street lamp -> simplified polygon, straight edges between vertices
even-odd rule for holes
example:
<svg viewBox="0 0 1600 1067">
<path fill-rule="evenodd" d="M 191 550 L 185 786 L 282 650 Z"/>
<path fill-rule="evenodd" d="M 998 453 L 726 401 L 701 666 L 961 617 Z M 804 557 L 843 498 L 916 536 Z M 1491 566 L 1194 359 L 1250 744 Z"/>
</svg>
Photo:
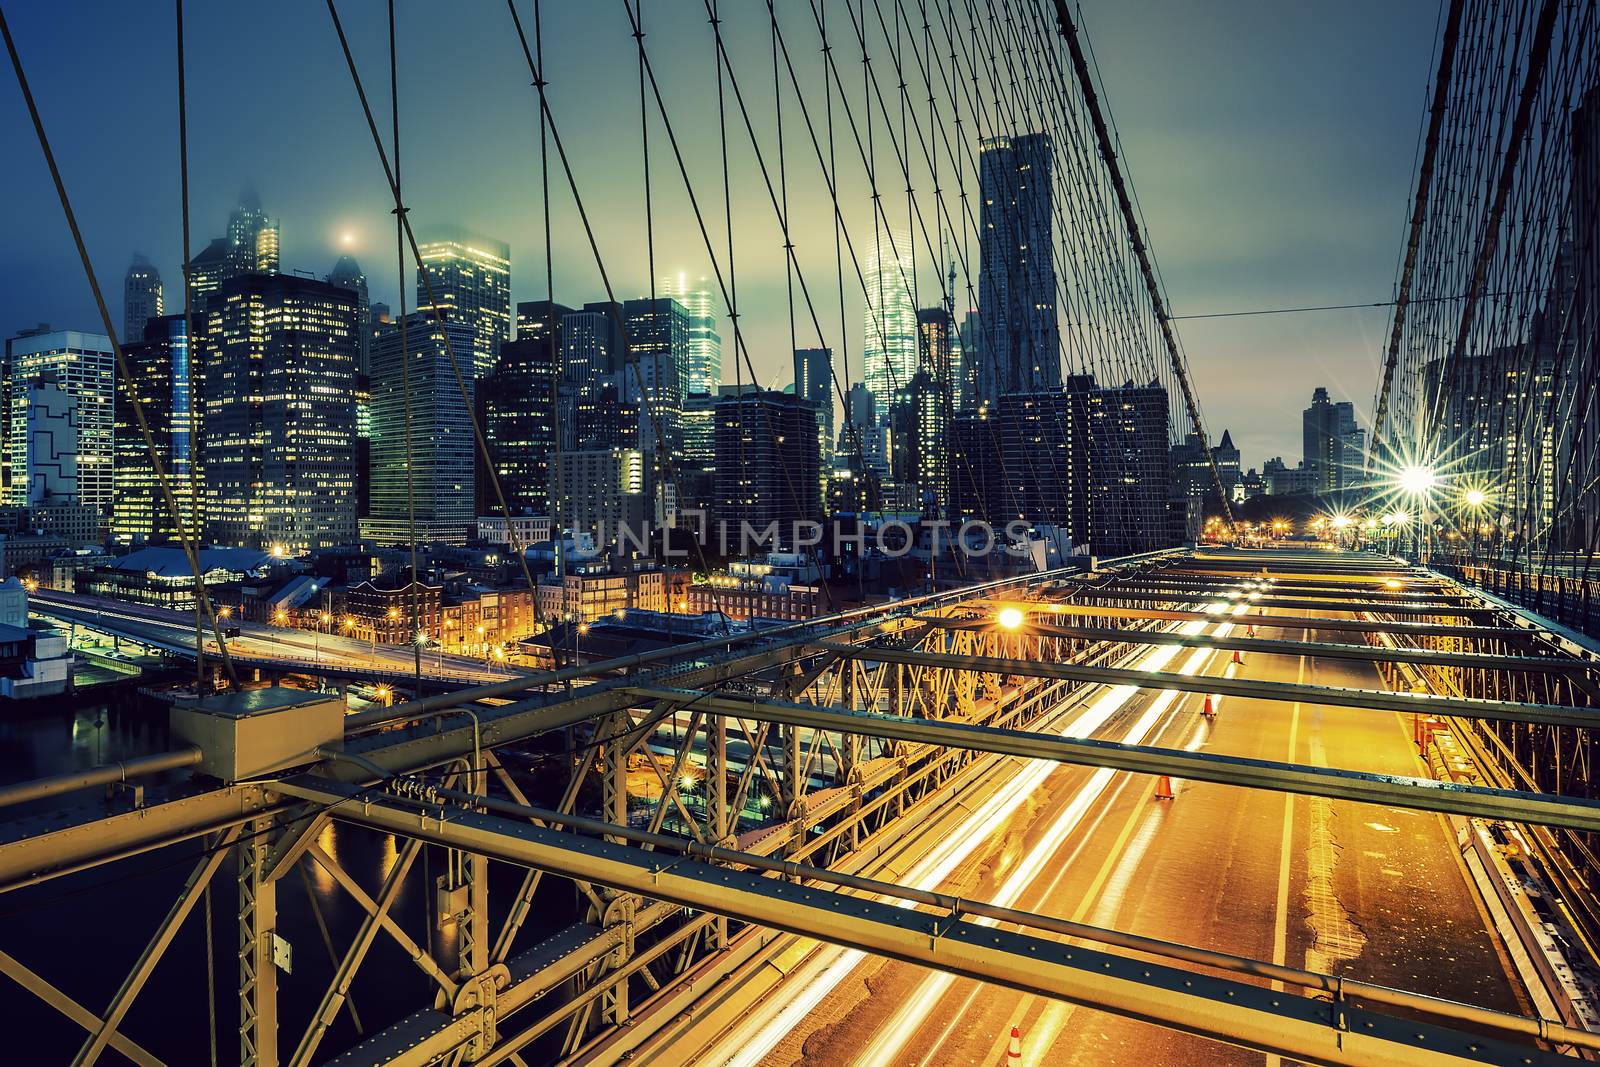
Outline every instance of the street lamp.
<svg viewBox="0 0 1600 1067">
<path fill-rule="evenodd" d="M 323 631 L 323 628 L 331 621 L 332 617 L 330 613 L 326 611 L 322 611 L 318 616 L 320 624 L 314 631 L 314 651 L 316 663 L 320 663 L 320 635 Z"/>
</svg>

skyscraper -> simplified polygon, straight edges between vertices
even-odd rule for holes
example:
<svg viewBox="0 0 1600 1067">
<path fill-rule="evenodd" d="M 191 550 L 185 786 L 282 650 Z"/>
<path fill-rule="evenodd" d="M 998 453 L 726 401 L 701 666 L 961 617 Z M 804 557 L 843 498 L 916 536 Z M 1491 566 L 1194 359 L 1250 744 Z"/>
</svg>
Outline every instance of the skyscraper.
<svg viewBox="0 0 1600 1067">
<path fill-rule="evenodd" d="M 813 404 L 817 409 L 821 436 L 822 462 L 825 477 L 832 461 L 835 423 L 834 387 L 832 373 L 832 349 L 824 347 L 794 350 L 794 391 L 797 396 Z"/>
<path fill-rule="evenodd" d="M 259 197 L 253 189 L 247 188 L 241 197 L 239 206 L 231 213 L 226 236 L 226 276 L 230 277 L 248 273 L 275 274 L 279 272 L 280 234 L 278 220 L 266 215 L 262 209 Z"/>
<path fill-rule="evenodd" d="M 199 442 L 194 434 L 197 397 L 191 391 L 189 351 L 183 314 L 151 319 L 141 339 L 124 347 L 124 354 L 132 379 L 118 393 L 115 405 L 115 500 L 112 535 L 123 543 L 177 541 L 177 530 L 157 480 L 156 471 L 126 395 L 131 390 L 137 397 L 184 523 L 193 533 L 198 534 L 194 504 Z"/>
<path fill-rule="evenodd" d="M 820 453 L 816 414 L 811 404 L 795 395 L 772 391 L 753 392 L 723 397 L 716 406 L 716 444 L 715 507 L 717 519 L 732 524 L 729 551 L 738 551 L 738 523 L 747 522 L 759 532 L 771 523 L 779 523 L 779 543 L 792 543 L 792 523 L 821 517 Z"/>
<path fill-rule="evenodd" d="M 716 303 L 708 280 L 703 278 L 692 285 L 684 272 L 662 278 L 659 289 L 660 295 L 676 299 L 685 309 L 689 317 L 688 338 L 686 343 L 683 387 L 684 393 L 715 393 L 722 377 L 722 362 L 720 336 L 717 329 Z"/>
<path fill-rule="evenodd" d="M 77 420 L 78 407 L 74 398 L 58 382 L 54 371 L 46 371 L 42 376 L 30 382 L 26 390 L 26 504 L 31 507 L 76 504 L 78 499 L 78 457 L 79 435 Z"/>
<path fill-rule="evenodd" d="M 1314 390 L 1311 406 L 1303 410 L 1303 464 L 1312 474 L 1315 493 L 1328 493 L 1355 486 L 1359 481 L 1364 449 L 1364 432 L 1357 427 L 1353 404 L 1349 402 L 1331 402 L 1327 388 L 1319 387 Z"/>
<path fill-rule="evenodd" d="M 878 234 L 876 245 L 869 249 L 865 263 L 866 305 L 864 316 L 864 383 L 876 400 L 880 415 L 884 413 L 896 389 L 905 387 L 917 370 L 917 318 L 914 301 L 914 259 L 910 235 L 904 232 L 892 230 Z"/>
<path fill-rule="evenodd" d="M 1004 518 L 1057 526 L 1070 531 L 1075 542 L 1087 539 L 1086 473 L 1089 451 L 1082 437 L 1081 399 L 1070 393 L 1058 389 L 1004 394 L 993 417 L 1005 479 L 1001 504 Z"/>
<path fill-rule="evenodd" d="M 164 296 L 161 279 L 157 268 L 142 254 L 135 255 L 125 277 L 124 323 L 121 339 L 126 345 L 143 341 L 145 325 L 150 319 L 163 315 Z"/>
<path fill-rule="evenodd" d="M 572 309 L 545 301 L 518 303 L 516 340 L 503 344 L 494 371 L 483 389 L 484 433 L 506 503 L 512 512 L 551 516 L 550 494 L 559 415 L 556 408 L 562 320 Z M 499 515 L 499 503 L 490 486 L 479 486 L 484 515 Z"/>
<path fill-rule="evenodd" d="M 455 320 L 442 324 L 430 313 L 418 311 L 405 316 L 405 365 L 402 361 L 401 324 L 382 327 L 372 346 L 371 500 L 369 518 L 361 524 L 363 535 L 383 544 L 411 544 L 411 516 L 413 505 L 417 541 L 464 544 L 475 519 L 474 492 L 475 445 L 470 419 L 472 380 L 467 382 L 468 396 L 465 400 L 450 364 L 450 350 L 464 351 L 473 343 L 471 325 Z M 410 435 L 407 440 L 408 385 L 409 391 Z"/>
<path fill-rule="evenodd" d="M 960 351 L 957 361 L 957 383 L 951 392 L 958 411 L 976 410 L 982 401 L 994 394 L 992 383 L 985 375 L 984 366 L 992 366 L 984 356 L 980 315 L 976 310 L 970 310 L 962 318 L 959 334 Z"/>
<path fill-rule="evenodd" d="M 982 142 L 979 161 L 981 194 L 979 303 L 984 359 L 991 365 L 994 378 L 983 398 L 993 400 L 1007 392 L 1060 387 L 1061 381 L 1052 234 L 1052 145 L 1048 134 L 1034 133 L 1011 137 L 993 137 Z"/>
<path fill-rule="evenodd" d="M 615 367 L 621 399 L 639 403 L 639 448 L 646 455 L 648 489 L 658 501 L 656 520 L 665 521 L 665 510 L 674 505 L 663 496 L 669 490 L 668 465 L 682 455 L 682 422 L 684 368 L 687 363 L 690 333 L 690 317 L 684 306 L 672 298 L 662 297 L 653 301 L 647 298 L 626 301 L 622 306 L 629 353 L 624 365 Z"/>
<path fill-rule="evenodd" d="M 189 279 L 193 302 L 193 311 L 197 314 L 204 311 L 204 298 L 217 291 L 229 276 L 229 250 L 227 238 L 214 238 L 204 248 L 190 258 Z"/>
<path fill-rule="evenodd" d="M 1087 529 L 1074 528 L 1075 539 L 1080 543 L 1086 538 L 1092 552 L 1101 555 L 1122 555 L 1156 550 L 1170 546 L 1167 516 L 1171 482 L 1171 454 L 1168 439 L 1169 399 L 1165 389 L 1156 381 L 1142 387 L 1131 382 L 1118 387 L 1095 387 L 1091 378 L 1073 378 L 1073 382 L 1081 384 L 1074 410 L 1081 431 L 1074 429 L 1087 449 Z M 1237 454 L 1233 471 L 1237 477 Z"/>
<path fill-rule="evenodd" d="M 919 369 L 928 374 L 937 385 L 949 393 L 957 384 L 960 344 L 956 335 L 955 324 L 949 312 L 942 308 L 924 308 L 917 311 L 918 335 Z"/>
<path fill-rule="evenodd" d="M 447 229 L 418 242 L 427 277 L 418 276 L 416 309 L 433 313 L 435 298 L 449 317 L 469 324 L 474 339 L 469 352 L 456 352 L 464 376 L 470 368 L 474 376 L 482 379 L 492 371 L 500 345 L 511 337 L 510 252 L 508 244 L 459 229 Z"/>
<path fill-rule="evenodd" d="M 354 399 L 357 315 L 353 291 L 294 275 L 244 274 L 228 280 L 207 302 L 199 353 L 206 368 L 202 418 L 207 524 L 211 539 L 221 544 L 266 548 L 279 545 L 295 553 L 352 542 L 357 534 Z"/>
<path fill-rule="evenodd" d="M 57 383 L 77 401 L 78 443 L 77 468 L 79 503 L 102 514 L 108 513 L 114 497 L 114 398 L 116 390 L 115 358 L 109 337 L 75 331 L 51 331 L 45 327 L 7 340 L 3 378 L 7 394 L 4 439 L 0 446 L 6 461 L 2 468 L 4 504 L 20 506 L 27 504 L 27 439 L 28 384 L 53 371 Z"/>
<path fill-rule="evenodd" d="M 364 376 L 369 376 L 372 330 L 370 326 L 371 309 L 367 280 L 357 260 L 349 255 L 342 255 L 325 279 L 330 284 L 352 290 L 357 296 L 358 321 L 357 342 L 357 374 Z"/>
</svg>

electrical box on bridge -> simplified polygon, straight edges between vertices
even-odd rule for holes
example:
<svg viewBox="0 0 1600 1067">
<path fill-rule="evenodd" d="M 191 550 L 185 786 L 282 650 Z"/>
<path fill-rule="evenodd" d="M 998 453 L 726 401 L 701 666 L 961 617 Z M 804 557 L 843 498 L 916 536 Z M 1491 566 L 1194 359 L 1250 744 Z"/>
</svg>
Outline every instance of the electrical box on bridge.
<svg viewBox="0 0 1600 1067">
<path fill-rule="evenodd" d="M 174 704 L 169 712 L 172 737 L 199 746 L 205 755 L 197 770 L 228 783 L 273 773 L 314 762 L 317 747 L 342 747 L 345 711 L 344 701 L 338 696 L 275 687 L 211 695 L 200 700 Z"/>
</svg>

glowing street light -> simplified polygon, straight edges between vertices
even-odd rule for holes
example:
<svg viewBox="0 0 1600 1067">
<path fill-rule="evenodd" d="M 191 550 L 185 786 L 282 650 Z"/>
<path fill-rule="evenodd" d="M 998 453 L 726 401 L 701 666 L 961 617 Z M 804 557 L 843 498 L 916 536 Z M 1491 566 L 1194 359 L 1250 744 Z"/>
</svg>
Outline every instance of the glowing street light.
<svg viewBox="0 0 1600 1067">
<path fill-rule="evenodd" d="M 1481 508 L 1487 501 L 1487 494 L 1481 489 L 1473 488 L 1468 490 L 1463 494 L 1463 499 L 1467 506 L 1473 508 Z"/>
<path fill-rule="evenodd" d="M 1437 483 L 1437 478 L 1432 468 L 1420 465 L 1412 465 L 1404 468 L 1399 474 L 1399 487 L 1408 494 L 1419 495 L 1429 492 Z"/>
<path fill-rule="evenodd" d="M 1005 630 L 1018 630 L 1024 622 L 1024 616 L 1022 611 L 1014 607 L 1006 607 L 999 612 L 996 619 L 997 623 Z"/>
</svg>

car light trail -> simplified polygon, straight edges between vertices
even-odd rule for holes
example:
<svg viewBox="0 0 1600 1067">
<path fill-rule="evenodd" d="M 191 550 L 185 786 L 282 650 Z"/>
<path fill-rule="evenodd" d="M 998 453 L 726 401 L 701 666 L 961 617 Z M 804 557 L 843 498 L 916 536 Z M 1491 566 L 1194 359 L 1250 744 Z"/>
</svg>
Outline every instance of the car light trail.
<svg viewBox="0 0 1600 1067">
<path fill-rule="evenodd" d="M 1035 880 L 1119 772 L 1103 767 L 1094 772 L 1052 824 L 1045 835 L 997 891 L 991 902 L 1010 907 Z M 901 1048 L 912 1039 L 956 979 L 954 975 L 941 973 L 926 978 L 912 997 L 903 1003 L 855 1061 L 867 1067 L 884 1067 L 897 1061 Z M 1120 740 L 1124 744 L 1142 744 L 1179 697 L 1178 691 L 1163 690 Z M 1193 651 L 1178 672 L 1194 676 L 1216 654 L 1214 649 L 1203 648 Z M 1231 628 L 1232 623 L 1217 624 L 1214 636 L 1224 637 Z M 978 924 L 995 926 L 995 920 L 980 917 L 974 920 Z"/>
<path fill-rule="evenodd" d="M 755 1067 L 868 955 L 862 951 L 824 945 L 794 975 L 799 986 L 781 997 L 769 998 L 769 1009 L 757 1008 L 713 1046 L 703 1061 L 721 1067 Z M 986 801 L 902 878 L 906 885 L 934 890 L 1014 813 L 1060 765 L 1032 760 L 1023 766 L 1009 785 Z M 1105 725 L 1140 689 L 1134 685 L 1112 686 L 1097 698 L 1060 733 L 1067 738 L 1087 738 Z M 1153 671 L 1163 670 L 1182 651 L 1181 646 L 1158 646 L 1141 655 L 1133 667 Z M 1179 694 L 1164 690 L 1133 728 L 1141 738 Z M 1220 637 L 1233 625 L 1202 620 L 1182 624 L 1175 631 L 1196 636 L 1212 625 Z M 1215 650 L 1201 649 L 1193 653 L 1182 672 L 1193 674 Z M 1071 826 L 1078 822 L 1089 804 L 1074 802 Z M 1221 613 L 1229 606 L 1217 601 L 1204 607 L 1211 614 Z M 1108 782 L 1113 771 L 1097 771 L 1092 783 L 1103 775 Z M 911 902 L 899 901 L 900 907 L 912 907 Z M 1044 854 L 1053 853 L 1059 842 Z M 1037 876 L 1036 866 L 1028 878 Z"/>
</svg>

